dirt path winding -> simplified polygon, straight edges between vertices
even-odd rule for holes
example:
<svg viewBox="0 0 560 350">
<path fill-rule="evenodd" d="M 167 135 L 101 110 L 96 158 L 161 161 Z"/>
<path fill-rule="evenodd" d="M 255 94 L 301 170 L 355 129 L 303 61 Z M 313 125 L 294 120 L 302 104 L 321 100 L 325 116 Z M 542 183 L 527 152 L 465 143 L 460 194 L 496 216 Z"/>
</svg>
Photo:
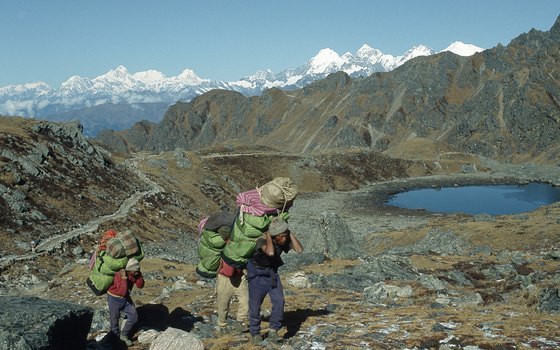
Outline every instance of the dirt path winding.
<svg viewBox="0 0 560 350">
<path fill-rule="evenodd" d="M 91 234 L 97 230 L 101 224 L 111 220 L 124 218 L 137 203 L 140 199 L 165 191 L 160 185 L 151 180 L 143 173 L 139 170 L 138 163 L 139 159 L 136 158 L 125 161 L 125 165 L 130 169 L 149 186 L 149 190 L 141 192 L 136 192 L 122 202 L 118 210 L 113 213 L 93 219 L 82 226 L 59 235 L 52 236 L 42 241 L 36 248 L 36 252 L 23 255 L 13 255 L 0 258 L 0 266 L 4 266 L 13 262 L 35 258 L 39 255 L 49 252 L 73 238 L 87 234 Z"/>
</svg>

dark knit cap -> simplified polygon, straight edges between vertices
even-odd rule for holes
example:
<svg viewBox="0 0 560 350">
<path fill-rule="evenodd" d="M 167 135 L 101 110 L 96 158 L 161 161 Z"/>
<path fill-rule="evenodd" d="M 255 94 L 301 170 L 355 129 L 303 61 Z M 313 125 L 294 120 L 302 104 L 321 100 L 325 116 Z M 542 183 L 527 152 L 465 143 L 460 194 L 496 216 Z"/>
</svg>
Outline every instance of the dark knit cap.
<svg viewBox="0 0 560 350">
<path fill-rule="evenodd" d="M 268 229 L 270 235 L 272 236 L 276 236 L 283 233 L 287 231 L 289 227 L 287 221 L 284 220 L 280 218 L 276 218 L 271 221 L 271 222 Z"/>
</svg>

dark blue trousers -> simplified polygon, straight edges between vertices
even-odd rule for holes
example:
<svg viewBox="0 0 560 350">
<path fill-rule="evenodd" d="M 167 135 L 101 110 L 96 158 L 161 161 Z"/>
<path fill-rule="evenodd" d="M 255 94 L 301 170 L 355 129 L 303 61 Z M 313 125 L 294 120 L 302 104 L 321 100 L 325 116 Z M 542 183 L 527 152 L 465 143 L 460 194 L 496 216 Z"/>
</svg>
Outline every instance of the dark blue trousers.
<svg viewBox="0 0 560 350">
<path fill-rule="evenodd" d="M 128 337 L 130 332 L 138 320 L 138 314 L 134 304 L 130 298 L 121 298 L 117 297 L 107 294 L 108 301 L 110 322 L 111 332 L 115 334 L 118 338 L 121 333 L 119 325 L 120 314 L 122 310 L 125 315 L 126 319 L 126 323 L 122 330 L 122 334 Z"/>
<path fill-rule="evenodd" d="M 279 275 L 272 269 L 265 269 L 257 268 L 250 259 L 247 265 L 248 276 L 247 274 L 249 292 L 249 326 L 251 335 L 256 335 L 260 334 L 261 328 L 261 320 L 260 316 L 261 306 L 267 294 L 269 295 L 272 306 L 271 314 L 269 319 L 270 329 L 277 330 L 281 329 L 284 313 L 284 308 L 285 302 L 282 284 Z"/>
</svg>

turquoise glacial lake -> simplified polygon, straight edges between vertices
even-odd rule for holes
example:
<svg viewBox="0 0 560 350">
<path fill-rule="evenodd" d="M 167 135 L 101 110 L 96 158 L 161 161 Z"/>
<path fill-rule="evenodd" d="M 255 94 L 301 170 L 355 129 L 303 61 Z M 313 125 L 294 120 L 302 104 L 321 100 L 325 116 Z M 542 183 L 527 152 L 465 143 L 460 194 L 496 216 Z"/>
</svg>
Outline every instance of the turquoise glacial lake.
<svg viewBox="0 0 560 350">
<path fill-rule="evenodd" d="M 390 197 L 386 204 L 407 209 L 423 209 L 430 212 L 441 213 L 462 213 L 474 215 L 480 214 L 497 215 L 516 214 L 531 211 L 541 206 L 560 201 L 560 187 L 556 187 L 549 184 L 537 183 L 530 183 L 526 185 L 489 185 L 435 188 L 416 189 L 399 193 Z"/>
</svg>

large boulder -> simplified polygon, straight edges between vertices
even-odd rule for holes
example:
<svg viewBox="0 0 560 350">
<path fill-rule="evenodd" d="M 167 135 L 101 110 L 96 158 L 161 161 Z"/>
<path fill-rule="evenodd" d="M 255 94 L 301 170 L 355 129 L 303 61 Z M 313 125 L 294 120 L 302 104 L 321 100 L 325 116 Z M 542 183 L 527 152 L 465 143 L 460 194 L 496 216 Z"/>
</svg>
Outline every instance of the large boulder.
<svg viewBox="0 0 560 350">
<path fill-rule="evenodd" d="M 307 240 L 305 249 L 309 252 L 317 252 L 325 254 L 328 258 L 355 259 L 360 255 L 360 249 L 354 238 L 354 235 L 344 220 L 337 214 L 331 211 L 327 211 L 322 213 L 318 224 L 318 228 L 310 231 L 309 236 Z"/>
<path fill-rule="evenodd" d="M 169 327 L 156 338 L 152 343 L 149 350 L 203 350 L 204 346 L 201 340 L 197 337 L 188 332 L 184 331 L 180 329 Z"/>
<path fill-rule="evenodd" d="M 560 289 L 556 288 L 545 288 L 541 293 L 539 300 L 539 304 L 538 308 L 541 312 L 556 313 L 560 313 Z"/>
<path fill-rule="evenodd" d="M 83 306 L 61 301 L 40 299 L 36 297 L 18 296 L 0 296 L 0 350 L 55 349 L 81 349 L 85 348 L 88 333 L 92 322 L 93 310 Z"/>
</svg>

